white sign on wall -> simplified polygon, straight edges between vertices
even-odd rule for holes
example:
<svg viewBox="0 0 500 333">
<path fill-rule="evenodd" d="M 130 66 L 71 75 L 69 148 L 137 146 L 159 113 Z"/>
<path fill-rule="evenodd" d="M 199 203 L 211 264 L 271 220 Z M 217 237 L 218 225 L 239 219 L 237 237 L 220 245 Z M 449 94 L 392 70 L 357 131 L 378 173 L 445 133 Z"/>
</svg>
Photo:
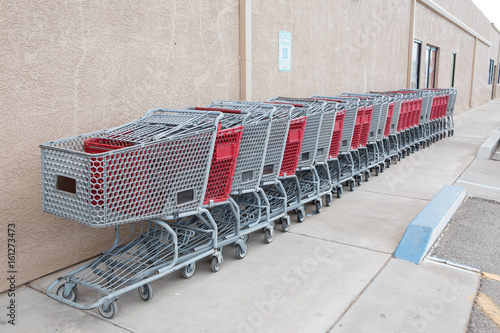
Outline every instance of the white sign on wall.
<svg viewBox="0 0 500 333">
<path fill-rule="evenodd" d="M 291 71 L 291 49 L 292 35 L 290 32 L 280 31 L 279 34 L 279 71 Z"/>
</svg>

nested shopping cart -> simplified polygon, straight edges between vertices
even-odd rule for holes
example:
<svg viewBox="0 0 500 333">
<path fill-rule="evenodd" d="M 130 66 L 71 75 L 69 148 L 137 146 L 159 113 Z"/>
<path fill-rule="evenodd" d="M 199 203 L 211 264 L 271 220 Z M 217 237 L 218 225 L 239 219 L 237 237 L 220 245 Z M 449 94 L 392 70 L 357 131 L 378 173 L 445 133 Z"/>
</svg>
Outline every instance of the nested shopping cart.
<svg viewBox="0 0 500 333">
<path fill-rule="evenodd" d="M 454 98 L 453 96 L 454 90 L 450 89 L 424 89 L 430 91 L 433 97 L 431 110 L 430 117 L 430 129 L 432 142 L 442 139 L 446 136 L 447 132 L 449 132 L 452 125 L 452 108 L 449 107 L 450 97 L 451 96 L 453 107 L 454 109 Z"/>
<path fill-rule="evenodd" d="M 432 104 L 433 94 L 431 91 L 419 89 L 402 89 L 402 91 L 407 91 L 411 92 L 415 94 L 422 99 L 420 119 L 418 127 L 418 139 L 420 146 L 424 148 L 431 144 L 431 132 L 430 117 Z"/>
<path fill-rule="evenodd" d="M 305 212 L 304 205 L 309 202 L 315 202 L 317 213 L 321 212 L 322 205 L 321 200 L 321 183 L 315 165 L 315 159 L 318 152 L 318 142 L 323 114 L 325 110 L 326 102 L 308 98 L 275 97 L 269 100 L 272 104 L 292 104 L 294 108 L 291 119 L 306 118 L 306 122 L 297 164 L 296 171 L 286 170 L 290 172 L 295 172 L 294 176 L 279 177 L 286 191 L 288 210 L 297 212 L 297 222 L 303 222 L 305 218 Z M 322 147 L 322 153 L 326 154 L 326 147 Z"/>
<path fill-rule="evenodd" d="M 257 230 L 265 230 L 264 241 L 269 244 L 274 239 L 274 225 L 269 216 L 269 203 L 263 191 L 259 186 L 262 178 L 271 125 L 276 107 L 256 102 L 224 101 L 215 101 L 204 107 L 195 107 L 196 110 L 208 112 L 217 111 L 224 113 L 221 122 L 222 128 L 239 125 L 243 127 L 242 138 L 229 197 L 225 202 L 213 203 L 207 203 L 208 213 L 204 218 L 213 219 L 218 227 L 217 241 L 220 252 L 225 245 L 234 244 L 236 257 L 240 259 L 246 256 L 248 249 L 247 243 L 249 234 Z M 181 221 L 182 225 L 199 227 L 204 222 L 197 216 Z"/>
<path fill-rule="evenodd" d="M 343 192 L 342 183 L 349 187 L 353 192 L 355 184 L 355 179 L 360 177 L 360 172 L 359 157 L 355 161 L 353 158 L 356 148 L 353 149 L 353 142 L 355 142 L 354 147 L 358 145 L 360 131 L 356 127 L 356 122 L 361 123 L 364 112 L 358 114 L 358 110 L 365 110 L 360 108 L 360 98 L 333 96 L 325 96 L 315 95 L 311 98 L 314 98 L 338 103 L 337 118 L 335 123 L 337 128 L 332 136 L 332 140 L 337 140 L 337 144 L 332 143 L 333 151 L 330 152 L 328 160 L 328 166 L 332 183 L 332 191 L 334 191 L 339 199 Z"/>
<path fill-rule="evenodd" d="M 97 307 L 102 316 L 112 318 L 118 310 L 116 300 L 121 294 L 137 288 L 142 299 L 146 301 L 153 297 L 151 282 L 176 270 L 184 270 L 192 263 L 202 258 L 217 254 L 217 225 L 208 220 L 206 228 L 187 228 L 167 220 L 175 220 L 188 216 L 200 216 L 204 213 L 203 202 L 208 196 L 217 193 L 221 196 L 229 195 L 228 186 L 208 194 L 210 173 L 214 172 L 212 155 L 226 155 L 229 165 L 234 164 L 239 149 L 242 127 L 236 126 L 223 131 L 219 130 L 222 114 L 218 112 L 202 112 L 167 109 L 157 109 L 149 112 L 142 118 L 116 128 L 49 142 L 41 144 L 42 184 L 42 206 L 44 211 L 96 228 L 115 226 L 115 242 L 96 259 L 58 278 L 48 286 L 46 293 L 51 297 L 80 309 L 89 309 Z M 100 296 L 96 301 L 90 304 L 78 304 L 79 288 Z M 228 173 L 219 175 L 218 186 L 229 185 L 233 177 Z M 225 145 L 221 146 L 217 140 L 225 136 Z"/>
<path fill-rule="evenodd" d="M 364 170 L 365 181 L 368 181 L 370 176 L 370 171 L 373 171 L 378 176 L 380 172 L 383 172 L 385 165 L 385 160 L 382 141 L 382 133 L 387 114 L 388 107 L 388 103 L 385 103 L 382 95 L 366 93 L 362 94 L 350 93 L 342 93 L 341 96 L 346 96 L 358 98 L 366 101 L 366 103 L 372 107 L 372 112 L 370 121 L 367 132 L 368 136 L 366 146 L 362 148 L 359 148 L 360 154 L 362 156 L 367 160 L 365 169 Z"/>
<path fill-rule="evenodd" d="M 449 95 L 449 99 L 448 106 L 446 114 L 446 129 L 449 137 L 454 135 L 454 121 L 453 116 L 456 103 L 457 94 L 458 92 L 457 90 L 453 88 L 449 88 L 448 91 Z"/>
</svg>

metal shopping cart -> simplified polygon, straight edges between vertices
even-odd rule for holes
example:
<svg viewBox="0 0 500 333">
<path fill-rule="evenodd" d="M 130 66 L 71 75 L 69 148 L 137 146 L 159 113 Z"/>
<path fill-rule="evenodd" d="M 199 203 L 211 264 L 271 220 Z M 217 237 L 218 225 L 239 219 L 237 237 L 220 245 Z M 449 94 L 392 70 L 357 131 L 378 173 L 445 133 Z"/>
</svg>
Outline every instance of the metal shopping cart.
<svg viewBox="0 0 500 333">
<path fill-rule="evenodd" d="M 232 126 L 236 124 L 244 126 L 240 149 L 235 169 L 234 180 L 231 187 L 231 197 L 226 201 L 215 205 L 209 204 L 207 208 L 210 215 L 205 218 L 212 218 L 218 226 L 219 232 L 217 236 L 219 249 L 229 244 L 236 244 L 236 257 L 240 259 L 246 256 L 248 248 L 247 243 L 249 234 L 257 230 L 263 229 L 265 233 L 264 239 L 266 243 L 272 242 L 274 235 L 274 222 L 269 218 L 270 214 L 269 202 L 263 191 L 259 186 L 262 179 L 272 120 L 276 120 L 283 116 L 282 112 L 275 116 L 276 107 L 258 102 L 226 101 L 215 101 L 204 107 L 198 107 L 194 109 L 207 112 L 214 111 L 224 112 L 221 122 L 222 126 Z M 199 226 L 202 222 L 197 216 L 180 222 L 184 225 L 191 226 Z M 218 270 L 220 267 L 212 267 L 212 270 Z M 266 166 L 274 170 L 275 166 Z"/>
<path fill-rule="evenodd" d="M 315 201 L 317 213 L 321 212 L 322 204 L 320 199 L 321 191 L 321 183 L 316 169 L 314 165 L 315 159 L 318 152 L 318 142 L 323 114 L 325 110 L 326 102 L 308 98 L 300 98 L 277 97 L 269 100 L 272 104 L 291 104 L 295 107 L 292 114 L 292 119 L 306 118 L 306 122 L 296 168 L 296 172 L 289 169 L 285 171 L 296 173 L 283 175 L 280 179 L 286 191 L 288 210 L 297 212 L 297 222 L 303 222 L 305 218 L 305 213 L 304 204 Z M 324 155 L 327 148 L 323 147 Z M 285 157 L 287 152 L 285 148 Z"/>
<path fill-rule="evenodd" d="M 232 176 L 230 170 L 238 153 L 242 130 L 240 125 L 220 131 L 221 112 L 202 112 L 167 109 L 154 109 L 141 118 L 116 128 L 49 142 L 41 144 L 42 180 L 42 208 L 46 212 L 97 228 L 115 226 L 115 237 L 113 245 L 96 259 L 60 277 L 50 284 L 46 291 L 48 296 L 80 309 L 97 308 L 105 318 L 112 318 L 118 310 L 116 299 L 122 294 L 138 287 L 141 299 L 148 301 L 154 296 L 151 282 L 177 270 L 184 270 L 191 264 L 204 257 L 217 256 L 217 225 L 212 221 L 207 221 L 204 228 L 187 228 L 173 222 L 188 216 L 201 216 L 207 212 L 202 203 L 207 197 L 213 196 L 210 201 L 228 196 Z M 215 189 L 210 183 L 214 170 L 214 160 L 230 166 L 226 175 L 219 175 Z M 101 296 L 91 304 L 78 304 L 79 287 L 91 294 Z M 218 142 L 223 137 L 224 144 Z"/>
<path fill-rule="evenodd" d="M 387 115 L 388 103 L 385 103 L 382 95 L 379 95 L 367 93 L 362 94 L 350 93 L 343 93 L 339 96 L 346 96 L 360 98 L 361 100 L 365 100 L 368 105 L 372 106 L 372 112 L 370 124 L 363 130 L 368 134 L 365 147 L 358 148 L 367 161 L 364 171 L 365 181 L 368 181 L 370 176 L 370 171 L 373 171 L 378 176 L 380 172 L 383 172 L 385 166 L 384 161 L 385 161 L 382 140 L 382 127 Z"/>
<path fill-rule="evenodd" d="M 361 124 L 364 111 L 358 115 L 358 110 L 365 110 L 360 108 L 360 98 L 333 96 L 325 96 L 315 95 L 313 98 L 329 101 L 338 102 L 337 120 L 335 124 L 338 124 L 337 131 L 332 136 L 332 141 L 335 138 L 340 141 L 337 146 L 332 143 L 334 150 L 330 152 L 328 160 L 328 166 L 332 183 L 332 188 L 339 199 L 343 192 L 342 183 L 349 187 L 352 192 L 354 190 L 355 180 L 360 180 L 360 169 L 359 158 L 352 158 L 357 155 L 356 150 L 353 146 L 358 146 L 360 132 L 359 128 L 356 128 L 356 123 Z M 341 134 L 339 139 L 339 132 Z"/>
</svg>

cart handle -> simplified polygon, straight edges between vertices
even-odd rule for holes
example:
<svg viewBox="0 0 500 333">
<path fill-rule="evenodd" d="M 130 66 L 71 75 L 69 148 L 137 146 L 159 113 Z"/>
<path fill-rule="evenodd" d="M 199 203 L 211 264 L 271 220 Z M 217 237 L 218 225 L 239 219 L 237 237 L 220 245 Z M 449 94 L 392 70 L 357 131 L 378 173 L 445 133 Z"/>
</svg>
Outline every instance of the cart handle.
<svg viewBox="0 0 500 333">
<path fill-rule="evenodd" d="M 248 112 L 239 110 L 234 110 L 222 108 L 216 108 L 198 107 L 193 108 L 196 110 L 203 111 L 219 111 L 224 113 L 239 114 L 245 114 Z"/>
<path fill-rule="evenodd" d="M 271 102 L 265 102 L 263 103 L 272 104 L 278 104 L 291 105 L 295 107 L 304 107 L 304 105 L 302 104 L 289 103 L 283 102 L 277 102 L 273 101 Z"/>
</svg>

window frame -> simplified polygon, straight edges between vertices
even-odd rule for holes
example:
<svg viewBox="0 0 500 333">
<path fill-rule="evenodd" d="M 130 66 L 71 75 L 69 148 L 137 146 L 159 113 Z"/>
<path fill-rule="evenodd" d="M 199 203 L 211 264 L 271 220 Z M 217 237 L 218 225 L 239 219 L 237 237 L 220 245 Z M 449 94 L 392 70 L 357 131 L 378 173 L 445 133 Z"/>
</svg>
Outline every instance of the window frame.
<svg viewBox="0 0 500 333">
<path fill-rule="evenodd" d="M 435 46 L 427 44 L 426 46 L 426 50 L 425 79 L 425 87 L 428 88 L 435 88 L 436 86 L 437 70 L 438 60 L 438 56 L 439 48 Z M 431 68 L 430 63 L 432 52 L 435 52 L 432 77 L 432 86 L 430 86 L 430 70 Z"/>
<path fill-rule="evenodd" d="M 419 89 L 420 87 L 420 80 L 422 49 L 422 41 L 416 39 L 415 38 L 413 42 L 412 57 L 411 77 L 410 82 L 410 89 Z M 414 68 L 414 62 L 415 58 L 414 58 L 416 46 L 418 47 L 418 51 L 416 57 L 416 68 Z M 416 77 L 414 81 L 414 73 Z"/>
<path fill-rule="evenodd" d="M 451 78 L 450 87 L 454 88 L 455 80 L 456 72 L 455 74 L 456 68 L 456 66 L 457 52 L 452 52 L 452 67 Z"/>
</svg>

